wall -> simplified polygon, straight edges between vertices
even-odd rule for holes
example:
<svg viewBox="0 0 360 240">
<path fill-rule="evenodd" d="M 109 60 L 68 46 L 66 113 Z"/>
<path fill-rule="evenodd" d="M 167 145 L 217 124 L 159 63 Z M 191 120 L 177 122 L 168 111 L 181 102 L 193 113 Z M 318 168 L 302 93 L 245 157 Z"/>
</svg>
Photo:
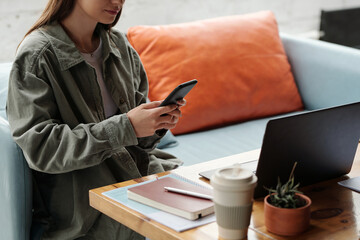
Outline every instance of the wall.
<svg viewBox="0 0 360 240">
<path fill-rule="evenodd" d="M 126 0 L 122 18 L 116 27 L 122 31 L 126 31 L 128 27 L 141 24 L 165 24 L 183 22 L 207 18 L 237 14 L 241 14 L 263 10 L 272 10 L 275 14 L 278 21 L 280 31 L 314 38 L 318 37 L 319 22 L 321 10 L 331 10 L 355 7 L 360 7 L 360 0 Z M 0 0 L 0 41 L 1 49 L 0 62 L 8 62 L 13 60 L 17 46 L 26 32 L 39 16 L 42 10 L 46 4 L 47 0 Z"/>
</svg>

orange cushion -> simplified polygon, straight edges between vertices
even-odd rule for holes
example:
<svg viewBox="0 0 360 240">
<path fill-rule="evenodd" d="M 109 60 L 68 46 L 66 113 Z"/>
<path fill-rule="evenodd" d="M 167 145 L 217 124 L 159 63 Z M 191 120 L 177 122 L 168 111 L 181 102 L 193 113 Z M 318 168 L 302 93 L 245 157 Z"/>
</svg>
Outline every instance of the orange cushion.
<svg viewBox="0 0 360 240">
<path fill-rule="evenodd" d="M 139 54 L 148 76 L 149 84 L 149 100 L 162 100 L 180 83 L 193 79 L 197 79 L 198 83 L 186 97 L 187 105 L 182 108 L 182 116 L 176 128 L 171 131 L 175 134 L 179 134 L 212 128 L 238 122 L 302 109 L 302 104 L 278 31 L 276 19 L 270 11 L 263 11 L 257 13 L 211 19 L 187 23 L 159 26 L 138 26 L 128 29 L 128 39 Z"/>
</svg>

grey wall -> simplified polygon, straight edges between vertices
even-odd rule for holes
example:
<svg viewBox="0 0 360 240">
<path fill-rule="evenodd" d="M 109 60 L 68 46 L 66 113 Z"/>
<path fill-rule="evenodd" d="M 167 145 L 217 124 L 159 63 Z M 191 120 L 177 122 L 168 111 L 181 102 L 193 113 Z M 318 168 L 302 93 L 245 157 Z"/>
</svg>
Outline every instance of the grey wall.
<svg viewBox="0 0 360 240">
<path fill-rule="evenodd" d="M 127 0 L 124 7 L 123 14 L 116 28 L 125 31 L 131 26 L 142 24 L 148 24 L 150 25 L 176 23 L 208 18 L 228 15 L 241 14 L 263 10 L 273 10 L 278 21 L 280 31 L 307 37 L 317 38 L 318 34 L 320 15 L 320 10 L 331 10 L 355 7 L 360 7 L 360 0 Z M 8 62 L 13 60 L 16 48 L 23 36 L 39 16 L 42 10 L 46 4 L 47 0 L 0 0 L 0 62 Z"/>
</svg>

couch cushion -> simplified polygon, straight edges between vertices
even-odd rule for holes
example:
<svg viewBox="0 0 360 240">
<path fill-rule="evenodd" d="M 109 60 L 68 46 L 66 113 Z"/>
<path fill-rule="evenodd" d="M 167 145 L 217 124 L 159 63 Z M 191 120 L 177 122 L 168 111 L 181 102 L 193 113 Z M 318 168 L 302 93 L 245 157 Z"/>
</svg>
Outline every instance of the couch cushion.
<svg viewBox="0 0 360 240">
<path fill-rule="evenodd" d="M 274 15 L 268 11 L 238 16 L 232 16 L 186 23 L 160 26 L 138 26 L 128 29 L 128 39 L 139 54 L 141 58 L 149 78 L 149 99 L 154 100 L 160 100 L 165 98 L 177 84 L 196 78 L 200 83 L 187 95 L 187 105 L 182 111 L 183 115 L 176 128 L 172 130 L 173 134 L 178 134 L 211 128 L 241 121 L 302 109 L 302 103 L 295 84 L 279 35 Z"/>
</svg>

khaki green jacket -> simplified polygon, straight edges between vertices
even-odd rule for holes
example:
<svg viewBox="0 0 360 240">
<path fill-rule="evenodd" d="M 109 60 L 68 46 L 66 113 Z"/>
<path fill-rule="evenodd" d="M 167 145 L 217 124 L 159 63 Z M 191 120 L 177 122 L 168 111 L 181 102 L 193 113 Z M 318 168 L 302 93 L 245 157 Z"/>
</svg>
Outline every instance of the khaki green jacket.
<svg viewBox="0 0 360 240">
<path fill-rule="evenodd" d="M 22 149 L 29 166 L 33 169 L 34 189 L 34 211 L 33 222 L 42 224 L 46 229 L 43 239 L 72 239 L 83 236 L 89 231 L 100 213 L 89 206 L 88 193 L 90 189 L 177 167 L 181 162 L 177 160 L 168 161 L 162 160 L 173 157 L 153 148 L 161 138 L 157 135 L 140 139 L 136 137 L 134 130 L 126 114 L 131 109 L 146 101 L 148 86 L 146 75 L 138 55 L 128 42 L 125 35 L 112 30 L 110 34 L 100 27 L 96 30 L 103 42 L 103 77 L 114 101 L 119 109 L 119 114 L 106 119 L 100 89 L 96 77 L 95 69 L 87 63 L 59 24 L 55 23 L 33 32 L 24 40 L 19 49 L 10 74 L 7 110 L 11 131 L 16 142 Z"/>
</svg>

